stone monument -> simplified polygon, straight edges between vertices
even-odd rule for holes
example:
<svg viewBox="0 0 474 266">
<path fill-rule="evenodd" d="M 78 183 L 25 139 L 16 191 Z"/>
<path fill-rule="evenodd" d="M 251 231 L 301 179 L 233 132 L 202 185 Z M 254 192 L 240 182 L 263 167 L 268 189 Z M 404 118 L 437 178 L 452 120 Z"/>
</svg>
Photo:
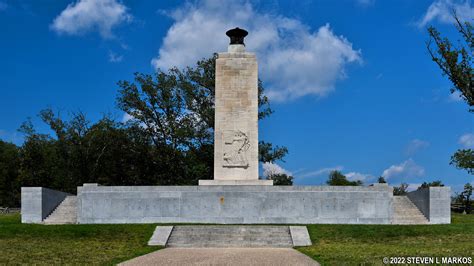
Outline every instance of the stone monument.
<svg viewBox="0 0 474 266">
<path fill-rule="evenodd" d="M 73 223 L 86 224 L 171 223 L 250 224 L 430 224 L 450 223 L 450 187 L 432 187 L 411 192 L 406 196 L 393 196 L 393 187 L 383 184 L 368 186 L 272 186 L 272 180 L 259 180 L 258 173 L 258 68 L 255 54 L 245 51 L 244 38 L 248 33 L 244 30 L 236 28 L 227 32 L 231 40 L 227 53 L 219 53 L 216 63 L 215 132 L 215 151 L 214 180 L 200 180 L 200 186 L 101 186 L 97 184 L 85 184 L 77 188 L 77 196 L 41 187 L 23 187 L 21 191 L 21 214 L 23 223 Z M 168 228 L 167 232 L 175 231 Z M 208 233 L 200 234 L 207 237 Z"/>
<path fill-rule="evenodd" d="M 258 67 L 255 54 L 245 51 L 244 37 L 248 34 L 244 29 L 236 28 L 225 32 L 230 39 L 230 43 L 227 52 L 219 53 L 216 61 L 215 86 L 215 128 L 214 151 L 214 180 L 200 180 L 198 185 L 273 185 L 273 180 L 259 180 L 258 149 Z"/>
</svg>

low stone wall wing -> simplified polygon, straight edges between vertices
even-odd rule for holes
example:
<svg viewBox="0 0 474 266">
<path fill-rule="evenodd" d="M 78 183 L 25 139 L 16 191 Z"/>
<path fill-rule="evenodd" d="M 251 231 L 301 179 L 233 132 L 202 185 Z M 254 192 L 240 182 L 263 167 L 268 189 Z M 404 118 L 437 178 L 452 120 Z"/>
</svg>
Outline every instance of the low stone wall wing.
<svg viewBox="0 0 474 266">
<path fill-rule="evenodd" d="M 431 187 L 409 192 L 407 195 L 409 199 L 413 202 L 429 221 L 430 224 L 449 224 L 451 221 L 450 203 L 451 201 L 451 191 L 450 187 Z"/>
<path fill-rule="evenodd" d="M 22 223 L 41 223 L 69 194 L 67 193 L 50 189 L 41 187 L 21 187 L 21 215 Z"/>
</svg>

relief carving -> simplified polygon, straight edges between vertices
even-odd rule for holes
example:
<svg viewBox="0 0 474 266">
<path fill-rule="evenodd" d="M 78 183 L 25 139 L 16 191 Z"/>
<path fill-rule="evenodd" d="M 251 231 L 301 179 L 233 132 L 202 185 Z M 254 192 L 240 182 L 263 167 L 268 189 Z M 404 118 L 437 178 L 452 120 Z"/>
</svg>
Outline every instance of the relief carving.
<svg viewBox="0 0 474 266">
<path fill-rule="evenodd" d="M 223 131 L 224 143 L 223 150 L 224 148 L 223 154 L 223 158 L 224 162 L 223 167 L 241 167 L 245 168 L 249 166 L 247 155 L 247 151 L 249 150 L 250 146 L 249 138 L 245 133 L 239 130 L 229 130 Z"/>
</svg>

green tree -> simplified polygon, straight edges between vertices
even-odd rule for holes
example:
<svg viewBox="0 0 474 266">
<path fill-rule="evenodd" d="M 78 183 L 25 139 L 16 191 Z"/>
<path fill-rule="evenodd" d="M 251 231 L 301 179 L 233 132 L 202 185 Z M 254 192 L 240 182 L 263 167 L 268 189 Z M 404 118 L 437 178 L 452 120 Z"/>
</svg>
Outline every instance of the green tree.
<svg viewBox="0 0 474 266">
<path fill-rule="evenodd" d="M 461 37 L 461 40 L 454 44 L 447 38 L 442 36 L 438 30 L 431 26 L 428 29 L 430 38 L 427 44 L 428 51 L 433 61 L 438 65 L 441 70 L 443 75 L 448 77 L 452 84 L 451 93 L 458 92 L 463 100 L 468 104 L 470 112 L 473 112 L 474 100 L 474 71 L 473 66 L 474 44 L 474 28 L 470 21 L 461 22 L 454 12 L 453 16 L 455 20 L 455 26 Z M 461 169 L 466 169 L 468 173 L 473 174 L 474 164 L 474 151 L 470 149 L 458 150 L 451 158 L 451 164 Z"/>
<path fill-rule="evenodd" d="M 292 176 L 282 173 L 278 174 L 275 174 L 268 177 L 266 178 L 273 180 L 273 184 L 276 185 L 284 185 L 289 186 L 293 185 L 293 176 Z"/>
<path fill-rule="evenodd" d="M 22 130 L 25 134 L 25 141 L 20 150 L 20 166 L 19 179 L 22 186 L 43 186 L 68 192 L 75 193 L 77 187 L 85 183 L 99 183 L 105 185 L 154 185 L 166 183 L 162 178 L 160 168 L 164 166 L 159 159 L 161 150 L 155 149 L 150 145 L 150 139 L 133 126 L 127 127 L 105 116 L 94 124 L 89 123 L 83 113 L 74 113 L 69 120 L 64 120 L 60 115 L 56 114 L 49 108 L 40 112 L 40 117 L 50 128 L 54 135 L 38 134 L 30 122 L 23 123 Z M 148 160 L 148 158 L 155 158 L 155 160 Z"/>
<path fill-rule="evenodd" d="M 455 26 L 461 36 L 462 40 L 455 45 L 447 38 L 443 38 L 437 29 L 431 26 L 428 29 L 430 39 L 427 44 L 428 51 L 433 61 L 439 66 L 442 71 L 443 75 L 447 76 L 453 85 L 450 93 L 453 93 L 457 91 L 470 107 L 474 106 L 474 93 L 473 89 L 474 83 L 473 56 L 474 52 L 474 28 L 469 21 L 461 22 L 454 12 L 453 16 L 455 20 Z M 472 107 L 469 111 L 473 111 Z"/>
<path fill-rule="evenodd" d="M 11 143 L 8 143 L 0 140 L 0 206 L 7 207 L 18 207 L 20 203 L 20 186 L 18 178 L 19 166 L 19 150 L 17 146 Z"/>
<path fill-rule="evenodd" d="M 381 175 L 378 179 L 378 183 L 387 183 L 384 177 L 382 176 Z"/>
<path fill-rule="evenodd" d="M 473 190 L 473 186 L 469 183 L 468 183 L 464 185 L 464 190 L 461 194 L 463 199 L 464 199 L 464 208 L 467 214 L 471 213 L 472 209 L 472 204 L 470 198 L 472 195 Z"/>
<path fill-rule="evenodd" d="M 346 176 L 341 173 L 340 171 L 335 170 L 330 172 L 328 179 L 326 183 L 331 186 L 358 186 L 362 185 L 362 181 L 358 180 L 354 181 L 349 181 Z"/>
<path fill-rule="evenodd" d="M 55 144 L 55 140 L 46 134 L 40 134 L 36 132 L 33 125 L 29 119 L 21 127 L 20 131 L 25 134 L 25 140 L 20 149 L 20 164 L 19 179 L 22 186 L 38 186 L 54 188 L 61 188 L 65 186 L 56 183 L 55 177 L 64 177 L 58 174 L 58 170 L 63 164 L 62 158 L 58 156 Z M 67 181 L 65 179 L 61 181 Z"/>
<path fill-rule="evenodd" d="M 409 185 L 406 183 L 401 183 L 400 186 L 394 187 L 393 190 L 393 195 L 400 196 L 405 195 L 407 194 L 407 190 Z"/>
<path fill-rule="evenodd" d="M 432 187 L 444 187 L 444 183 L 443 185 L 442 181 L 438 180 L 437 181 L 427 182 L 423 182 L 418 188 L 418 189 L 422 189 Z"/>
<path fill-rule="evenodd" d="M 456 166 L 456 168 L 460 169 L 464 169 L 470 174 L 474 174 L 474 150 L 470 149 L 460 149 L 451 157 L 451 161 L 450 164 Z"/>
</svg>

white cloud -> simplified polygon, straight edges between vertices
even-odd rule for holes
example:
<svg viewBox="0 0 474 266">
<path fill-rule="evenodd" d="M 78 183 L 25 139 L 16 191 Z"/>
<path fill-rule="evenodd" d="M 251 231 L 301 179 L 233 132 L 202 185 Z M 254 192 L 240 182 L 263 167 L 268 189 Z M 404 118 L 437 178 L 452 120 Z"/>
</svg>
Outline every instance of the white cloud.
<svg viewBox="0 0 474 266">
<path fill-rule="evenodd" d="M 129 13 L 127 7 L 118 0 L 78 0 L 78 1 L 70 4 L 56 17 L 50 27 L 59 34 L 79 35 L 93 31 L 98 31 L 103 38 L 109 38 L 113 37 L 112 29 L 120 24 L 131 21 L 132 17 Z"/>
<path fill-rule="evenodd" d="M 453 13 L 453 9 L 461 21 L 468 21 L 474 19 L 474 8 L 471 4 L 471 0 L 462 0 L 458 1 L 454 0 L 436 0 L 429 6 L 426 12 L 423 17 L 419 20 L 417 24 L 420 28 L 424 27 L 433 21 L 437 21 L 440 23 L 454 23 Z"/>
<path fill-rule="evenodd" d="M 196 61 L 204 57 L 210 57 L 212 53 L 226 51 L 229 40 L 224 32 L 237 26 L 249 30 L 249 35 L 246 39 L 247 50 L 257 53 L 261 78 L 266 82 L 267 94 L 272 100 L 283 101 L 309 95 L 321 97 L 326 95 L 335 90 L 335 85 L 337 81 L 346 77 L 345 70 L 348 64 L 362 61 L 360 51 L 354 50 L 351 43 L 344 37 L 336 35 L 328 24 L 314 31 L 298 20 L 278 15 L 260 12 L 254 9 L 251 3 L 242 0 L 230 1 L 201 0 L 195 3 L 189 2 L 172 12 L 166 13 L 175 21 L 169 29 L 159 50 L 158 56 L 152 60 L 152 65 L 157 68 L 166 69 L 175 66 L 182 68 L 190 65 L 194 65 Z"/>
<path fill-rule="evenodd" d="M 123 55 L 119 55 L 111 51 L 110 50 L 108 55 L 109 59 L 109 62 L 116 63 L 118 63 L 122 61 L 123 59 Z"/>
<path fill-rule="evenodd" d="M 293 174 L 280 166 L 278 164 L 269 162 L 266 162 L 262 164 L 263 170 L 263 175 L 267 178 L 274 175 L 281 174 L 285 174 L 289 176 L 290 176 Z"/>
<path fill-rule="evenodd" d="M 373 178 L 373 176 L 369 174 L 365 174 L 356 172 L 351 172 L 344 174 L 347 178 L 348 180 L 353 181 L 359 180 L 361 181 L 365 181 L 369 179 Z"/>
<path fill-rule="evenodd" d="M 302 178 L 318 176 L 323 174 L 327 174 L 335 170 L 340 171 L 344 168 L 341 166 L 335 166 L 337 167 L 332 167 L 324 168 L 309 172 L 304 173 L 297 176 L 297 178 Z"/>
<path fill-rule="evenodd" d="M 412 159 L 409 159 L 397 165 L 393 165 L 388 168 L 384 170 L 382 176 L 384 176 L 387 180 L 392 178 L 404 178 L 404 179 L 423 176 L 425 173 L 425 169 L 421 166 L 417 165 Z"/>
<path fill-rule="evenodd" d="M 406 148 L 405 153 L 410 156 L 413 155 L 419 151 L 426 148 L 430 146 L 430 144 L 429 142 L 418 139 L 415 139 L 411 141 L 410 142 Z"/>
<path fill-rule="evenodd" d="M 474 148 L 474 134 L 470 133 L 466 133 L 460 137 L 458 142 L 465 148 Z"/>
</svg>

